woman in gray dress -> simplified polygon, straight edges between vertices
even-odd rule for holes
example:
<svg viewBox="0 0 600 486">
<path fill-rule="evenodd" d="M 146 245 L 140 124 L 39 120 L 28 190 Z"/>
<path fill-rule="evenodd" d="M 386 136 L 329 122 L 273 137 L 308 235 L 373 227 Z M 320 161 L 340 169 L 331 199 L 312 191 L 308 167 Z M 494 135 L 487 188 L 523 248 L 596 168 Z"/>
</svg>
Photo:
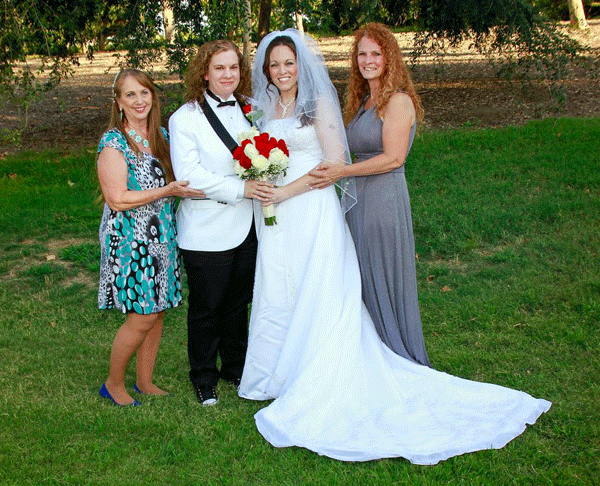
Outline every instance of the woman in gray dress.
<svg viewBox="0 0 600 486">
<path fill-rule="evenodd" d="M 396 39 L 386 26 L 378 23 L 369 23 L 354 33 L 351 73 L 346 96 L 344 114 L 350 151 L 356 156 L 352 165 L 331 165 L 323 162 L 309 174 L 319 178 L 310 185 L 315 188 L 326 187 L 344 177 L 355 177 L 358 202 L 347 214 L 347 220 L 356 246 L 361 272 L 363 299 L 382 341 L 396 353 L 419 364 L 431 366 L 425 348 L 418 305 L 414 241 L 409 197 L 406 182 L 404 165 L 411 146 L 417 124 L 423 117 L 423 111 Z"/>
</svg>

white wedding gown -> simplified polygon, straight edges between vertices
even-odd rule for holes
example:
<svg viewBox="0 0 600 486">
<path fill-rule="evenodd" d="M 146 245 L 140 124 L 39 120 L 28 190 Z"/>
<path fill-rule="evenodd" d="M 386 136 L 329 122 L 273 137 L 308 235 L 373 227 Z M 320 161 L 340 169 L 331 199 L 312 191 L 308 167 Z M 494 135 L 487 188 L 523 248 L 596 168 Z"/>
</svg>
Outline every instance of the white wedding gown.
<svg viewBox="0 0 600 486">
<path fill-rule="evenodd" d="M 383 345 L 361 300 L 360 274 L 354 246 L 334 188 L 313 190 L 280 203 L 276 209 L 277 225 L 264 227 L 260 206 L 255 213 L 259 235 L 258 258 L 247 357 L 239 392 L 240 396 L 254 400 L 276 399 L 255 415 L 257 427 L 266 440 L 276 447 L 299 446 L 336 459 L 347 461 L 363 461 L 381 458 L 403 457 L 416 464 L 434 464 L 452 456 L 483 449 L 500 448 L 521 433 L 551 406 L 549 402 L 509 388 L 466 380 L 413 363 L 395 354 Z M 272 120 L 264 129 L 276 138 L 284 138 L 290 150 L 289 169 L 284 183 L 292 181 L 306 173 L 320 162 L 323 154 L 313 127 L 296 128 L 295 119 Z"/>
</svg>

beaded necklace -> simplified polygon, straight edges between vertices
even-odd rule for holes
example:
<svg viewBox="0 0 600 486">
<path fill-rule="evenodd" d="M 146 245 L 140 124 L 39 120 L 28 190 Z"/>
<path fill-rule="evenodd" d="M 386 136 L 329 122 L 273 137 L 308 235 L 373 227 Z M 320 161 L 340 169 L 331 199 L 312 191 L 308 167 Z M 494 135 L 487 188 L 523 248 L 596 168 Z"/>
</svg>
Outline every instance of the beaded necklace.
<svg viewBox="0 0 600 486">
<path fill-rule="evenodd" d="M 138 134 L 137 133 L 134 129 L 129 129 L 127 133 L 136 143 L 141 143 L 145 148 L 149 148 L 149 141 Z"/>
<path fill-rule="evenodd" d="M 293 98 L 287 103 L 284 106 L 283 102 L 282 104 L 281 95 L 278 100 L 278 103 L 279 105 L 282 109 L 282 113 L 281 117 L 283 118 L 286 116 L 287 110 L 291 104 L 295 101 L 295 98 Z"/>
</svg>

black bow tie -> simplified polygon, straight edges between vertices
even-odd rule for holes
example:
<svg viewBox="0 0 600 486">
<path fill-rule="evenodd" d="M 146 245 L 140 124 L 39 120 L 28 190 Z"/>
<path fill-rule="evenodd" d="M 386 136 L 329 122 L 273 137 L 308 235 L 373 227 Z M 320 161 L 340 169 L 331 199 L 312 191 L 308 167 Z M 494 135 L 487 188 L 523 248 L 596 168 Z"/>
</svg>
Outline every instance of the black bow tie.
<svg viewBox="0 0 600 486">
<path fill-rule="evenodd" d="M 217 96 L 208 89 L 207 88 L 206 93 L 213 99 L 218 102 L 218 103 L 217 107 L 230 106 L 235 106 L 236 102 L 235 100 L 225 101 L 223 101 Z"/>
</svg>

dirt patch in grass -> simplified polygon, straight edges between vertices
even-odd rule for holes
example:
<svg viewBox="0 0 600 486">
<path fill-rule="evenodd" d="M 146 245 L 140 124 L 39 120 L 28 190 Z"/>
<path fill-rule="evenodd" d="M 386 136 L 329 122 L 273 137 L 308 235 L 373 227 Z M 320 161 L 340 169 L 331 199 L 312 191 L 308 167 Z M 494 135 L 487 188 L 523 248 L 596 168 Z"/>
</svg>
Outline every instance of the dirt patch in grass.
<svg viewBox="0 0 600 486">
<path fill-rule="evenodd" d="M 423 58 L 413 69 L 413 76 L 426 112 L 426 124 L 433 128 L 446 128 L 466 126 L 489 127 L 518 124 L 550 116 L 587 117 L 600 117 L 600 83 L 586 69 L 576 69 L 561 86 L 563 92 L 558 98 L 552 94 L 552 86 L 541 82 L 532 84 L 497 79 L 491 66 L 465 43 L 449 51 L 443 66 L 438 65 L 433 58 Z M 97 53 L 92 61 L 81 58 L 79 66 L 74 66 L 74 75 L 30 107 L 21 139 L 21 147 L 33 149 L 91 146 L 96 144 L 108 121 L 111 98 L 111 87 L 116 70 L 114 53 Z M 344 90 L 348 74 L 349 52 L 352 40 L 350 36 L 320 38 L 318 44 L 325 57 L 332 79 L 341 94 Z M 164 117 L 163 124 L 167 126 L 167 118 L 177 107 L 181 99 L 181 83 L 178 77 L 167 73 L 164 65 L 155 65 L 153 76 L 161 88 Z M 598 55 L 600 51 L 600 20 L 591 20 L 588 31 L 570 34 Z M 0 127 L 10 130 L 22 129 L 25 117 L 16 106 L 0 106 Z M 397 34 L 398 41 L 406 55 L 411 50 L 412 33 Z M 17 150 L 19 146 L 10 140 L 0 140 L 0 154 Z"/>
<path fill-rule="evenodd" d="M 86 288 L 91 288 L 97 286 L 97 276 L 92 272 L 82 269 L 74 262 L 61 258 L 61 250 L 70 247 L 93 243 L 91 240 L 82 238 L 70 238 L 62 240 L 51 240 L 41 243 L 34 240 L 25 240 L 20 246 L 20 251 L 13 254 L 6 254 L 2 279 L 6 282 L 12 282 L 16 285 L 27 284 L 28 279 L 36 278 L 26 274 L 39 267 L 49 265 L 61 270 L 52 271 L 51 274 L 61 274 L 56 283 L 64 288 L 76 284 L 80 284 Z"/>
</svg>

